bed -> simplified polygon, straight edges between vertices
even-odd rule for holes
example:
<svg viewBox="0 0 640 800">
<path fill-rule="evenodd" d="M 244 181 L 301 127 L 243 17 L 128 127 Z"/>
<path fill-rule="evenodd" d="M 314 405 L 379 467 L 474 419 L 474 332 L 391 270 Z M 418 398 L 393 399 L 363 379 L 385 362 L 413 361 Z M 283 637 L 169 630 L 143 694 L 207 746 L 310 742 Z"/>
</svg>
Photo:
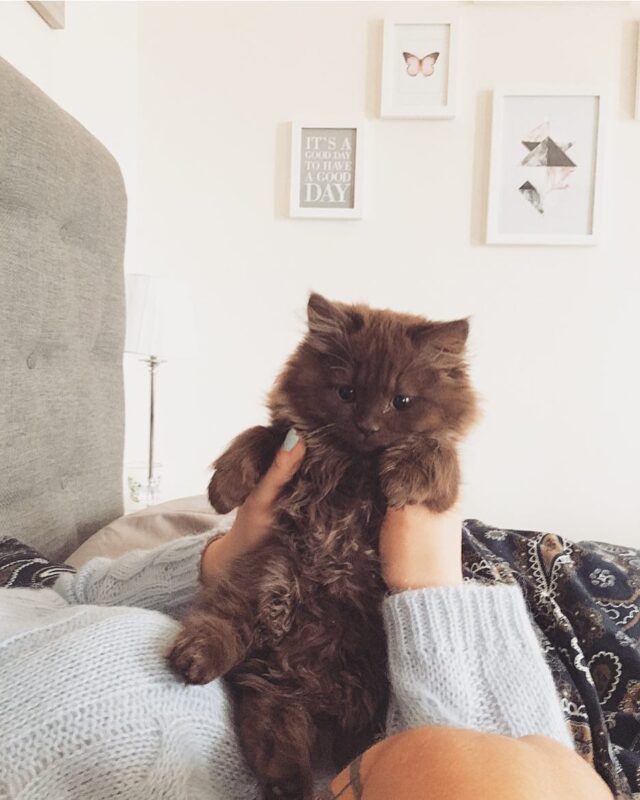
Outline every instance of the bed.
<svg viewBox="0 0 640 800">
<path fill-rule="evenodd" d="M 111 154 L 82 126 L 4 60 L 0 59 L 0 376 L 0 535 L 14 535 L 53 559 L 64 558 L 102 526 L 122 514 L 122 465 L 124 430 L 122 355 L 124 336 L 123 258 L 127 203 L 121 171 Z"/>
<path fill-rule="evenodd" d="M 123 355 L 125 316 L 123 263 L 127 202 L 121 171 L 113 156 L 80 124 L 4 60 L 0 59 L 0 446 L 0 537 L 13 536 L 54 561 L 64 561 L 76 567 L 95 555 L 116 556 L 135 547 L 150 548 L 177 536 L 228 526 L 232 520 L 215 515 L 203 495 L 175 500 L 123 517 L 122 468 L 124 437 Z"/>
<path fill-rule="evenodd" d="M 14 537 L 50 559 L 77 567 L 92 555 L 116 555 L 134 547 L 151 547 L 175 536 L 228 526 L 232 518 L 218 519 L 201 496 L 179 500 L 122 517 L 122 467 L 124 428 L 122 357 L 124 334 L 123 254 L 125 237 L 126 199 L 121 173 L 113 157 L 87 131 L 7 63 L 0 58 L 0 455 L 0 537 Z M 640 718 L 637 712 L 640 666 L 640 554 L 632 549 L 594 543 L 571 543 L 554 534 L 496 529 L 467 519 L 463 538 L 465 574 L 476 579 L 519 581 L 533 615 L 578 747 L 619 795 L 640 790 Z M 585 679 L 586 665 L 596 674 L 597 682 Z"/>
</svg>

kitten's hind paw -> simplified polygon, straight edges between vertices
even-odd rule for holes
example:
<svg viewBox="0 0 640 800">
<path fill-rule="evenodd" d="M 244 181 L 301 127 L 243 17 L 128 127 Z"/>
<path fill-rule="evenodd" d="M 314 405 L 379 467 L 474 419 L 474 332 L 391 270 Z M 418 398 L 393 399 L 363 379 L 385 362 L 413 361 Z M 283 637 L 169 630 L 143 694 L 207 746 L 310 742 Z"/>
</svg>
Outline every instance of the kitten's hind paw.
<svg viewBox="0 0 640 800">
<path fill-rule="evenodd" d="M 287 780 L 270 781 L 263 787 L 263 800 L 311 800 L 312 796 L 311 790 L 305 790 L 303 782 L 299 779 L 294 778 Z"/>
<path fill-rule="evenodd" d="M 231 648 L 227 646 L 221 633 L 215 625 L 203 625 L 186 626 L 178 636 L 173 646 L 167 655 L 168 662 L 175 673 L 184 678 L 185 682 L 191 684 L 205 684 L 225 674 L 237 663 L 236 654 L 231 652 Z"/>
</svg>

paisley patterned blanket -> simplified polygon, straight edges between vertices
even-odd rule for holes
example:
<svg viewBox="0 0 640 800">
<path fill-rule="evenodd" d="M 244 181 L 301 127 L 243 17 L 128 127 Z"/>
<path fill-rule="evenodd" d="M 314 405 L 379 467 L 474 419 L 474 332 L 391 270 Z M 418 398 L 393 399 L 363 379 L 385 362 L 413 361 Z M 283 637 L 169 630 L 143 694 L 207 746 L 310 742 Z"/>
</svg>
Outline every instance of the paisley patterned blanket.
<svg viewBox="0 0 640 800">
<path fill-rule="evenodd" d="M 463 564 L 466 578 L 488 582 L 516 582 L 521 586 L 533 618 L 542 649 L 551 668 L 566 717 L 572 731 L 577 751 L 595 766 L 617 798 L 640 800 L 640 550 L 596 542 L 570 542 L 554 534 L 492 528 L 477 520 L 466 520 L 463 529 Z M 0 586 L 49 586 L 62 571 L 73 571 L 68 565 L 51 563 L 40 554 L 15 539 L 0 539 Z"/>
<path fill-rule="evenodd" d="M 640 550 L 597 542 L 569 542 L 556 534 L 491 528 L 477 520 L 465 520 L 463 534 L 463 560 L 466 577 L 491 582 L 519 582 L 536 625 L 541 645 L 553 674 L 567 720 L 571 728 L 577 751 L 593 764 L 617 798 L 640 798 Z"/>
</svg>

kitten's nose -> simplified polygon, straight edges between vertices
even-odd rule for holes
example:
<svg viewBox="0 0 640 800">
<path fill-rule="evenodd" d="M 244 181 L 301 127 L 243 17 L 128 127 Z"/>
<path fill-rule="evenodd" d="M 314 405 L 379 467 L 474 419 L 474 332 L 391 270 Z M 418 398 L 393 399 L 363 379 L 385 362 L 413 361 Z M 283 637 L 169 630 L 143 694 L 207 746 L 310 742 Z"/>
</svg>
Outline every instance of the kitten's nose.
<svg viewBox="0 0 640 800">
<path fill-rule="evenodd" d="M 355 423 L 356 428 L 366 437 L 367 437 L 379 431 L 380 430 L 380 426 L 370 419 L 363 420 L 356 420 Z"/>
</svg>

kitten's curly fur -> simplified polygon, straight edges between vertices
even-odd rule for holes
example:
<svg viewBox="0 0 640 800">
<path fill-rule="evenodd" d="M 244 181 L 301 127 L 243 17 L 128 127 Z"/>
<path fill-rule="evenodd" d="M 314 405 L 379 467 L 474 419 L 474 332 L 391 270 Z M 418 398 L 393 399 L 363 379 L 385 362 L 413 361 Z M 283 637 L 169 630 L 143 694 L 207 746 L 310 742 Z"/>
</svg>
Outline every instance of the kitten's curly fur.
<svg viewBox="0 0 640 800">
<path fill-rule="evenodd" d="M 466 319 L 440 324 L 415 316 L 331 302 L 313 293 L 308 301 L 309 332 L 283 369 L 269 398 L 272 426 L 251 428 L 237 437 L 217 461 L 208 491 L 213 508 L 223 513 L 241 504 L 272 461 L 288 429 L 293 425 L 304 438 L 306 450 L 302 466 L 277 500 L 272 538 L 259 549 L 237 559 L 216 585 L 201 591 L 168 658 L 174 670 L 191 683 L 204 683 L 223 675 L 233 696 L 237 732 L 244 752 L 259 781 L 264 798 L 310 799 L 312 791 L 312 759 L 320 738 L 331 741 L 336 772 L 383 734 L 387 701 L 386 648 L 380 604 L 385 592 L 377 555 L 378 534 L 386 507 L 421 502 L 440 512 L 455 503 L 460 482 L 456 444 L 475 418 L 476 403 L 463 356 L 468 330 Z"/>
</svg>

